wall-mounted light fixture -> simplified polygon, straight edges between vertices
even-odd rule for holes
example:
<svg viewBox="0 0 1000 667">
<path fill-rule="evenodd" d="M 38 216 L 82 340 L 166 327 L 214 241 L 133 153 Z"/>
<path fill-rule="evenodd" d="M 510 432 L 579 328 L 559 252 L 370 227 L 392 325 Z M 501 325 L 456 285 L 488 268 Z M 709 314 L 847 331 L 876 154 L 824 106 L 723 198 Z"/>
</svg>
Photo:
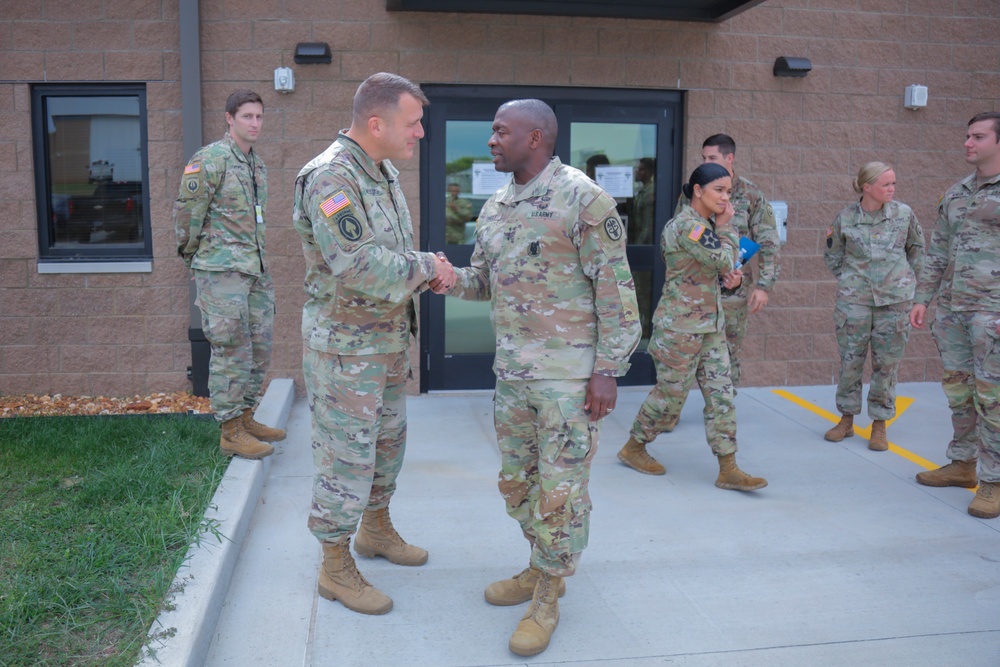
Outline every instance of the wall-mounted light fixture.
<svg viewBox="0 0 1000 667">
<path fill-rule="evenodd" d="M 926 86 L 918 85 L 910 85 L 905 88 L 904 101 L 904 107 L 913 110 L 926 107 L 928 100 L 928 90 Z"/>
<path fill-rule="evenodd" d="M 328 64 L 332 62 L 332 57 L 330 48 L 328 44 L 324 42 L 303 42 L 296 45 L 294 56 L 294 62 L 298 64 Z"/>
<path fill-rule="evenodd" d="M 773 67 L 773 74 L 777 77 L 794 77 L 798 78 L 805 77 L 812 69 L 811 63 L 808 58 L 796 57 L 787 57 L 783 56 L 777 58 Z"/>
</svg>

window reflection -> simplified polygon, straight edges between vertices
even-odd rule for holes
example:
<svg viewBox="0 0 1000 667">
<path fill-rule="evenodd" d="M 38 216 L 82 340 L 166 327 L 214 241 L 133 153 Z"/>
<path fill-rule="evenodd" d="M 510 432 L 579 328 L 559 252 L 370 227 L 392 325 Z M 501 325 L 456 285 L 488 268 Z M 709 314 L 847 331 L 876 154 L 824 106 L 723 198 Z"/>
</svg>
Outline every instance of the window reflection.
<svg viewBox="0 0 1000 667">
<path fill-rule="evenodd" d="M 144 185 L 140 128 L 140 102 L 138 96 L 66 96 L 48 95 L 44 99 L 48 162 L 46 184 L 50 207 L 49 247 L 57 249 L 106 245 L 142 248 L 144 244 Z"/>
</svg>

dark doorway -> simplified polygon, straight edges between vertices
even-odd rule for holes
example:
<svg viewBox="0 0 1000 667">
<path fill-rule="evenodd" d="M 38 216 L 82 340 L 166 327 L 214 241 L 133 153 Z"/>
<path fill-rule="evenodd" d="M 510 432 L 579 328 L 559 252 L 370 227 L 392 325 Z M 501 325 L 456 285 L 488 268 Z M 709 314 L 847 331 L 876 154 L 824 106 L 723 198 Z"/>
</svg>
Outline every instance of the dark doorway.
<svg viewBox="0 0 1000 667">
<path fill-rule="evenodd" d="M 496 107 L 511 99 L 534 97 L 546 101 L 555 111 L 560 125 L 556 151 L 563 163 L 585 170 L 615 197 L 628 230 L 628 258 L 635 280 L 643 326 L 643 340 L 621 385 L 654 384 L 656 374 L 645 350 L 651 330 L 650 318 L 662 287 L 663 268 L 657 247 L 660 229 L 673 213 L 681 179 L 682 93 L 678 91 L 529 87 L 424 85 L 423 89 L 431 101 L 425 116 L 426 134 L 421 147 L 421 248 L 431 251 L 444 251 L 455 266 L 468 266 L 472 251 L 476 216 L 487 198 L 510 176 L 494 171 L 487 144 Z M 492 371 L 494 340 L 487 303 L 424 295 L 421 307 L 421 391 L 493 388 L 495 379 Z"/>
</svg>

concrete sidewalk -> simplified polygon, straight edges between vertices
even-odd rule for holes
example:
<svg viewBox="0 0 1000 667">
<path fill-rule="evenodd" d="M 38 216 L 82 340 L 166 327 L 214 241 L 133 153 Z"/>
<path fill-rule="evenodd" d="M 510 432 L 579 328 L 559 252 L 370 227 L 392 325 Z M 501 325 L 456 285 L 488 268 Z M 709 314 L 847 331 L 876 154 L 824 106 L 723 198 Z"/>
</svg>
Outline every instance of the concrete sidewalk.
<svg viewBox="0 0 1000 667">
<path fill-rule="evenodd" d="M 646 477 L 620 465 L 615 457 L 649 388 L 621 389 L 617 410 L 605 422 L 592 473 L 593 512 L 590 544 L 560 606 L 561 620 L 548 651 L 528 660 L 508 652 L 507 641 L 525 607 L 490 607 L 481 596 L 486 584 L 522 570 L 529 551 L 514 521 L 507 517 L 496 487 L 497 457 L 489 392 L 434 394 L 409 399 L 409 447 L 391 515 L 404 538 L 429 550 L 429 564 L 415 569 L 357 557 L 359 567 L 368 579 L 396 601 L 387 616 L 362 616 L 315 595 L 321 549 L 306 528 L 311 489 L 310 417 L 305 400 L 296 400 L 286 425 L 289 435 L 272 460 L 204 661 L 206 665 L 407 666 L 552 665 L 814 666 L 871 665 L 999 665 L 1000 657 L 1000 520 L 980 521 L 965 513 L 973 494 L 966 489 L 921 487 L 913 479 L 923 460 L 941 465 L 951 430 L 949 412 L 939 384 L 900 384 L 898 395 L 914 399 L 888 430 L 893 452 L 870 452 L 861 436 L 834 445 L 821 438 L 831 422 L 820 413 L 834 410 L 834 387 L 789 388 L 799 404 L 766 388 L 741 389 L 737 399 L 741 467 L 770 481 L 768 488 L 751 494 L 715 489 L 716 462 L 704 440 L 700 395 L 692 392 L 676 431 L 661 436 L 649 450 L 669 468 L 666 477 Z"/>
</svg>

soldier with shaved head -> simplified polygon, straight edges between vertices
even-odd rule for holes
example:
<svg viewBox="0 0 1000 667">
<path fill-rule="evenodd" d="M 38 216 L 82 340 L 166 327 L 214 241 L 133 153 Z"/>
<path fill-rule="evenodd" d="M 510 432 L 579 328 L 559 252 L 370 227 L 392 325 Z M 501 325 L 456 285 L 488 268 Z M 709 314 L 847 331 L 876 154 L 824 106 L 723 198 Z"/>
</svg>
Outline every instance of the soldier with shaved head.
<svg viewBox="0 0 1000 667">
<path fill-rule="evenodd" d="M 529 566 L 516 576 L 488 585 L 485 600 L 498 606 L 532 602 L 509 641 L 510 650 L 522 656 L 544 652 L 559 619 L 558 598 L 565 590 L 564 578 L 573 574 L 588 540 L 591 504 L 588 489 L 591 462 L 596 451 L 601 420 L 615 408 L 618 377 L 624 375 L 641 333 L 633 281 L 625 253 L 625 231 L 613 198 L 579 170 L 562 164 L 554 152 L 558 124 L 551 108 L 541 100 L 527 99 L 507 102 L 498 109 L 488 144 L 497 170 L 514 176 L 486 202 L 479 216 L 471 267 L 455 270 L 456 285 L 450 290 L 439 280 L 431 280 L 433 290 L 472 300 L 490 300 L 496 339 L 496 372 L 495 425 L 502 459 L 498 485 L 510 516 L 517 520 L 531 548 Z"/>
</svg>

